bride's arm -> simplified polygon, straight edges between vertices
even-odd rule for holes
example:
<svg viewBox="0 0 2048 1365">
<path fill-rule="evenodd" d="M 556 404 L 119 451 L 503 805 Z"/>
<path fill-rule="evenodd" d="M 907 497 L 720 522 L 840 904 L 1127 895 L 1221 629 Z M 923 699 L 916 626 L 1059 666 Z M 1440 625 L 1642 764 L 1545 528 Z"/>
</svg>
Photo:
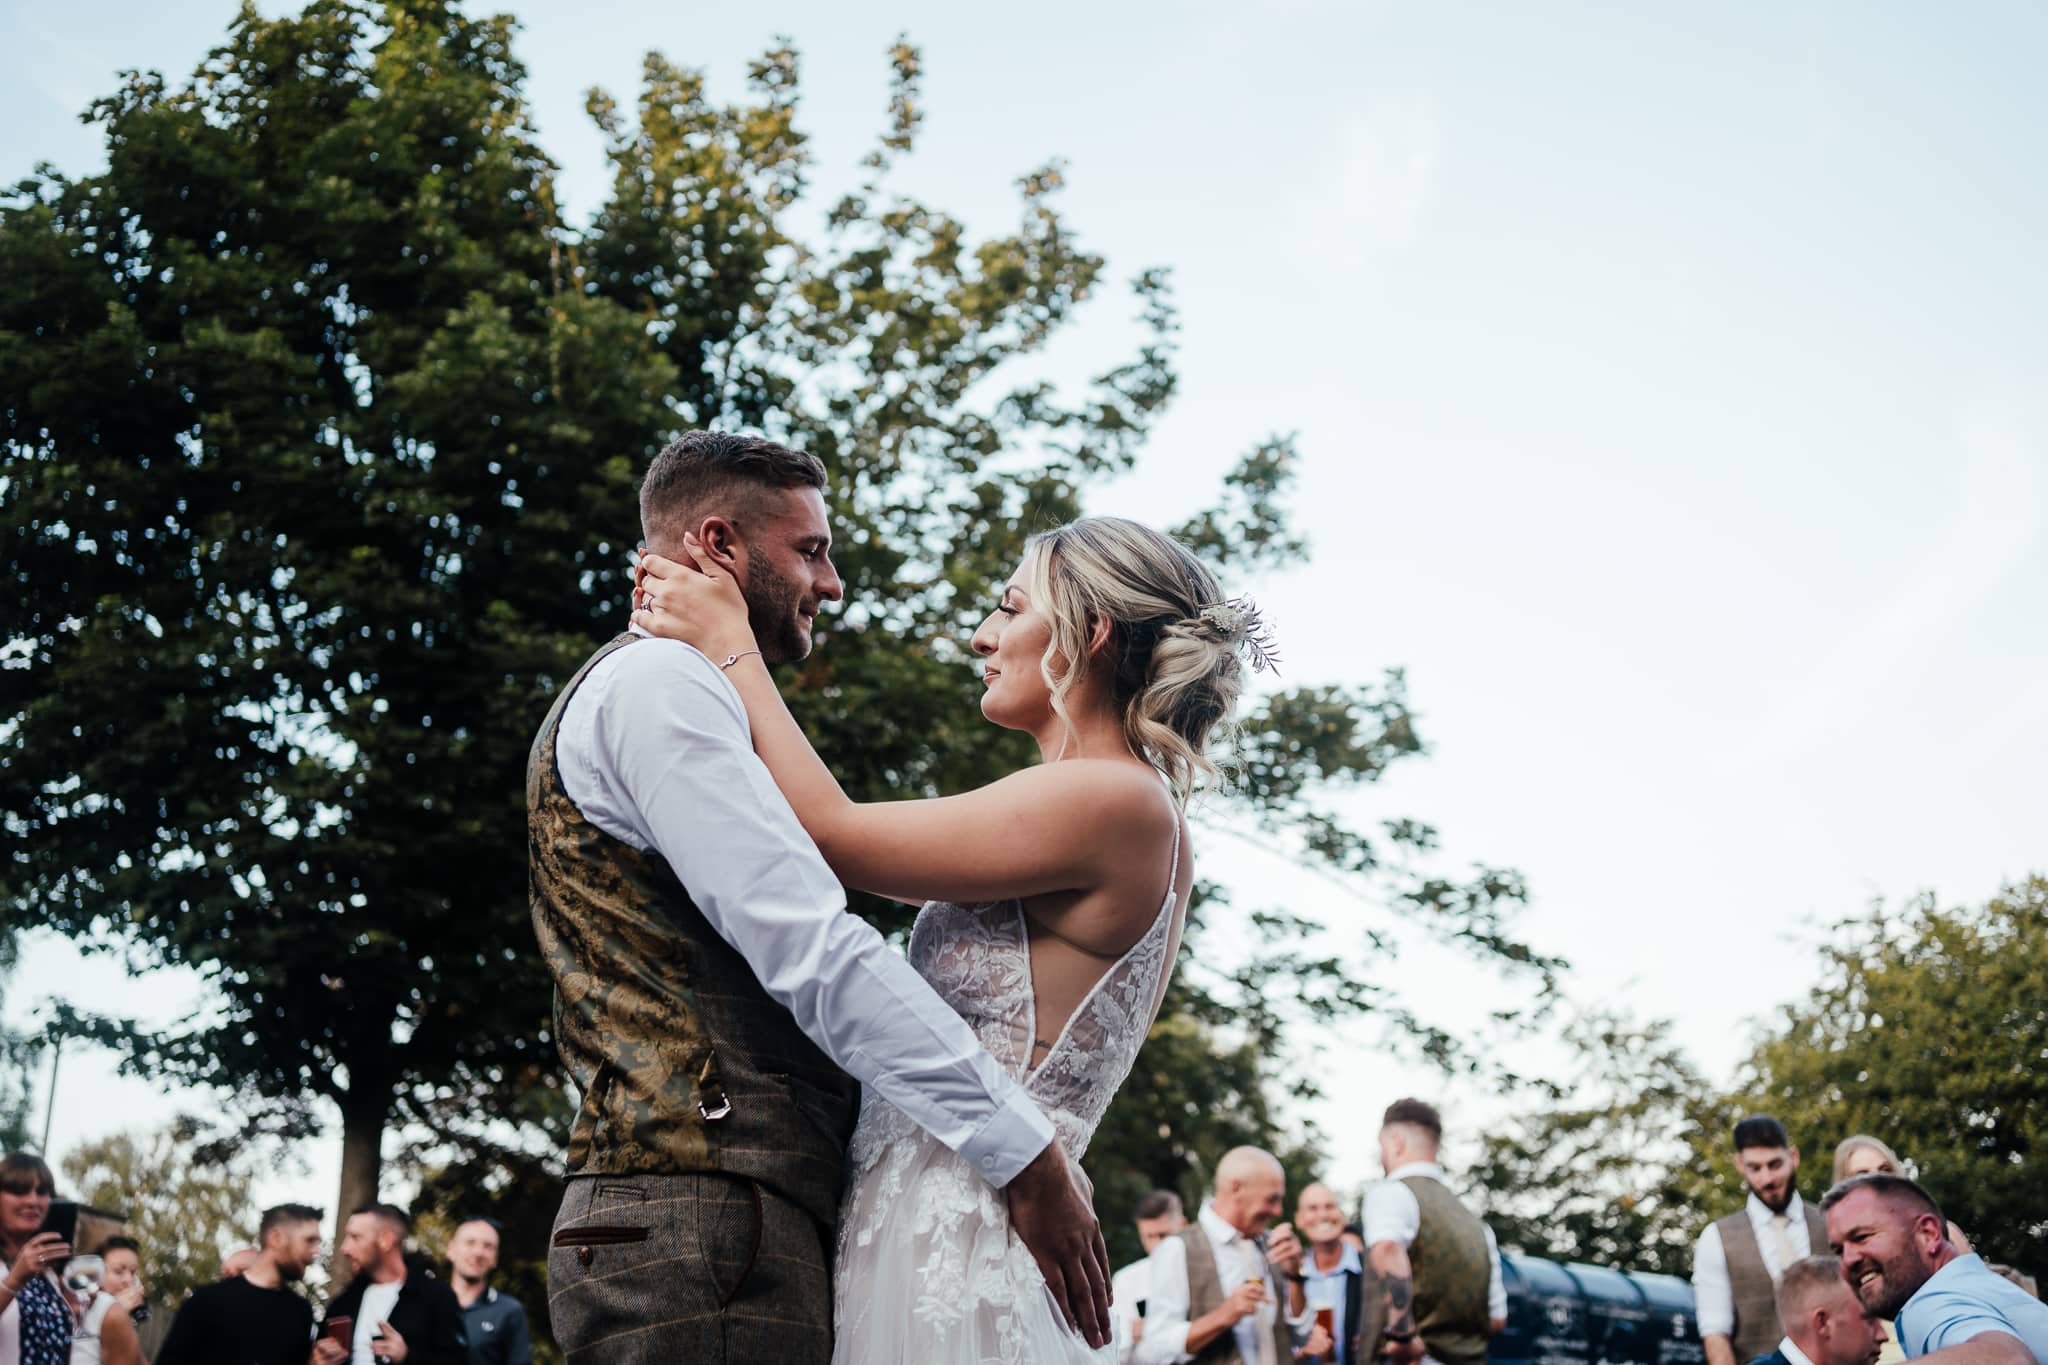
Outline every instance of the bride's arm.
<svg viewBox="0 0 2048 1365">
<path fill-rule="evenodd" d="M 649 555 L 645 587 L 658 609 L 635 611 L 634 621 L 650 632 L 694 644 L 716 663 L 740 655 L 725 671 L 745 703 L 756 750 L 833 871 L 849 886 L 908 901 L 936 899 L 970 902 L 1099 889 L 1128 876 L 1151 887 L 1160 870 L 1128 855 L 1131 848 L 1166 847 L 1175 817 L 1157 778 L 1139 764 L 1077 759 L 1026 769 L 971 792 L 948 798 L 858 804 L 848 799 L 790 713 L 756 647 L 735 582 L 714 565 L 703 572 Z M 1058 926 L 1061 933 L 1087 946 L 1093 930 L 1085 914 Z M 1123 937 L 1121 929 L 1104 924 L 1107 941 Z"/>
</svg>

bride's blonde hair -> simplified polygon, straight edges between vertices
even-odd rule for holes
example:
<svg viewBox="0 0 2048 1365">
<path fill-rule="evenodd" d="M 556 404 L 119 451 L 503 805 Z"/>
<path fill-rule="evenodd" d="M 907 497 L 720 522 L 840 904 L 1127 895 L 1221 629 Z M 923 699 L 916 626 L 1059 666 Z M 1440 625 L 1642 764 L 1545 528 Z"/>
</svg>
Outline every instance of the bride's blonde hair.
<svg viewBox="0 0 2048 1365">
<path fill-rule="evenodd" d="M 1213 731 L 1233 714 L 1242 687 L 1243 667 L 1239 652 L 1256 617 L 1237 604 L 1227 603 L 1213 574 L 1188 550 L 1169 537 L 1131 520 L 1090 516 L 1030 539 L 1028 590 L 1051 624 L 1051 638 L 1040 664 L 1054 713 L 1071 726 L 1066 696 L 1090 666 L 1089 643 L 1094 622 L 1106 618 L 1111 625 L 1108 647 L 1096 661 L 1110 668 L 1110 694 L 1131 748 L 1165 774 L 1177 798 L 1185 803 L 1199 780 L 1217 772 L 1204 751 Z"/>
</svg>

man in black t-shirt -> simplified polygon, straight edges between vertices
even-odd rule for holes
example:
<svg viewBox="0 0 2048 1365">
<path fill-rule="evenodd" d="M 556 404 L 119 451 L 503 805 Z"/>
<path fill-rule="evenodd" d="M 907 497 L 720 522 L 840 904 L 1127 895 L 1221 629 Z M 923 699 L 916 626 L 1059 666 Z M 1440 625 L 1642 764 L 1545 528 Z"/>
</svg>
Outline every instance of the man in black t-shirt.
<svg viewBox="0 0 2048 1365">
<path fill-rule="evenodd" d="M 260 1253 L 241 1275 L 194 1290 L 178 1313 L 154 1365 L 305 1365 L 310 1357 L 314 1316 L 310 1303 L 292 1288 L 321 1256 L 321 1210 L 304 1205 L 285 1204 L 264 1212 L 259 1233 Z"/>
</svg>

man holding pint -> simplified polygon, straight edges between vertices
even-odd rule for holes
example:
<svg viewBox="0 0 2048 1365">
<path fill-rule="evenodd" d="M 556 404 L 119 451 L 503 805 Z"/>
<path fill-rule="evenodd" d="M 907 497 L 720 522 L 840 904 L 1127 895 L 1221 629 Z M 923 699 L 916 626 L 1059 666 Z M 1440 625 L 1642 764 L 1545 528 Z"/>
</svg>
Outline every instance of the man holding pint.
<svg viewBox="0 0 2048 1365">
<path fill-rule="evenodd" d="M 1134 1358 L 1143 1365 L 1290 1365 L 1298 1353 L 1317 1356 L 1330 1348 L 1329 1337 L 1316 1328 L 1303 1291 L 1303 1247 L 1290 1227 L 1272 1224 L 1282 1211 L 1285 1177 L 1279 1161 L 1261 1148 L 1241 1147 L 1228 1152 L 1217 1165 L 1213 1196 L 1203 1203 L 1195 1224 L 1161 1242 L 1152 1254 L 1146 1326 Z M 1275 1277 L 1285 1285 L 1285 1302 L 1276 1293 Z"/>
</svg>

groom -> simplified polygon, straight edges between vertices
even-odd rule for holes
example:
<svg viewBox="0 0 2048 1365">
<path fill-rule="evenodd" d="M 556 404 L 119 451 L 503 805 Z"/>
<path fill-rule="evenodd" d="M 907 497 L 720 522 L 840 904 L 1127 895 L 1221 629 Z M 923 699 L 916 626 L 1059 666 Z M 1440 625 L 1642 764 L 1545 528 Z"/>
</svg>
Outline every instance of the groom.
<svg viewBox="0 0 2048 1365">
<path fill-rule="evenodd" d="M 1013 1226 L 1091 1345 L 1107 1341 L 1107 1260 L 1099 1230 L 1043 1115 L 979 1044 L 972 1030 L 865 921 L 846 912 L 843 893 L 752 750 L 745 712 L 722 668 L 689 646 L 628 630 L 600 648 L 564 686 L 533 744 L 527 779 L 531 903 L 537 937 L 556 986 L 555 1037 L 581 1101 L 567 1149 L 568 1188 L 556 1220 L 547 1274 L 553 1330 L 571 1362 L 827 1362 L 831 1349 L 831 1264 L 846 1149 L 862 1084 L 905 1111 L 1006 1193 Z M 691 431 L 659 453 L 640 490 L 644 543 L 673 557 L 691 532 L 740 582 L 766 662 L 803 659 L 821 602 L 840 598 L 818 459 L 759 438 Z"/>
</svg>

